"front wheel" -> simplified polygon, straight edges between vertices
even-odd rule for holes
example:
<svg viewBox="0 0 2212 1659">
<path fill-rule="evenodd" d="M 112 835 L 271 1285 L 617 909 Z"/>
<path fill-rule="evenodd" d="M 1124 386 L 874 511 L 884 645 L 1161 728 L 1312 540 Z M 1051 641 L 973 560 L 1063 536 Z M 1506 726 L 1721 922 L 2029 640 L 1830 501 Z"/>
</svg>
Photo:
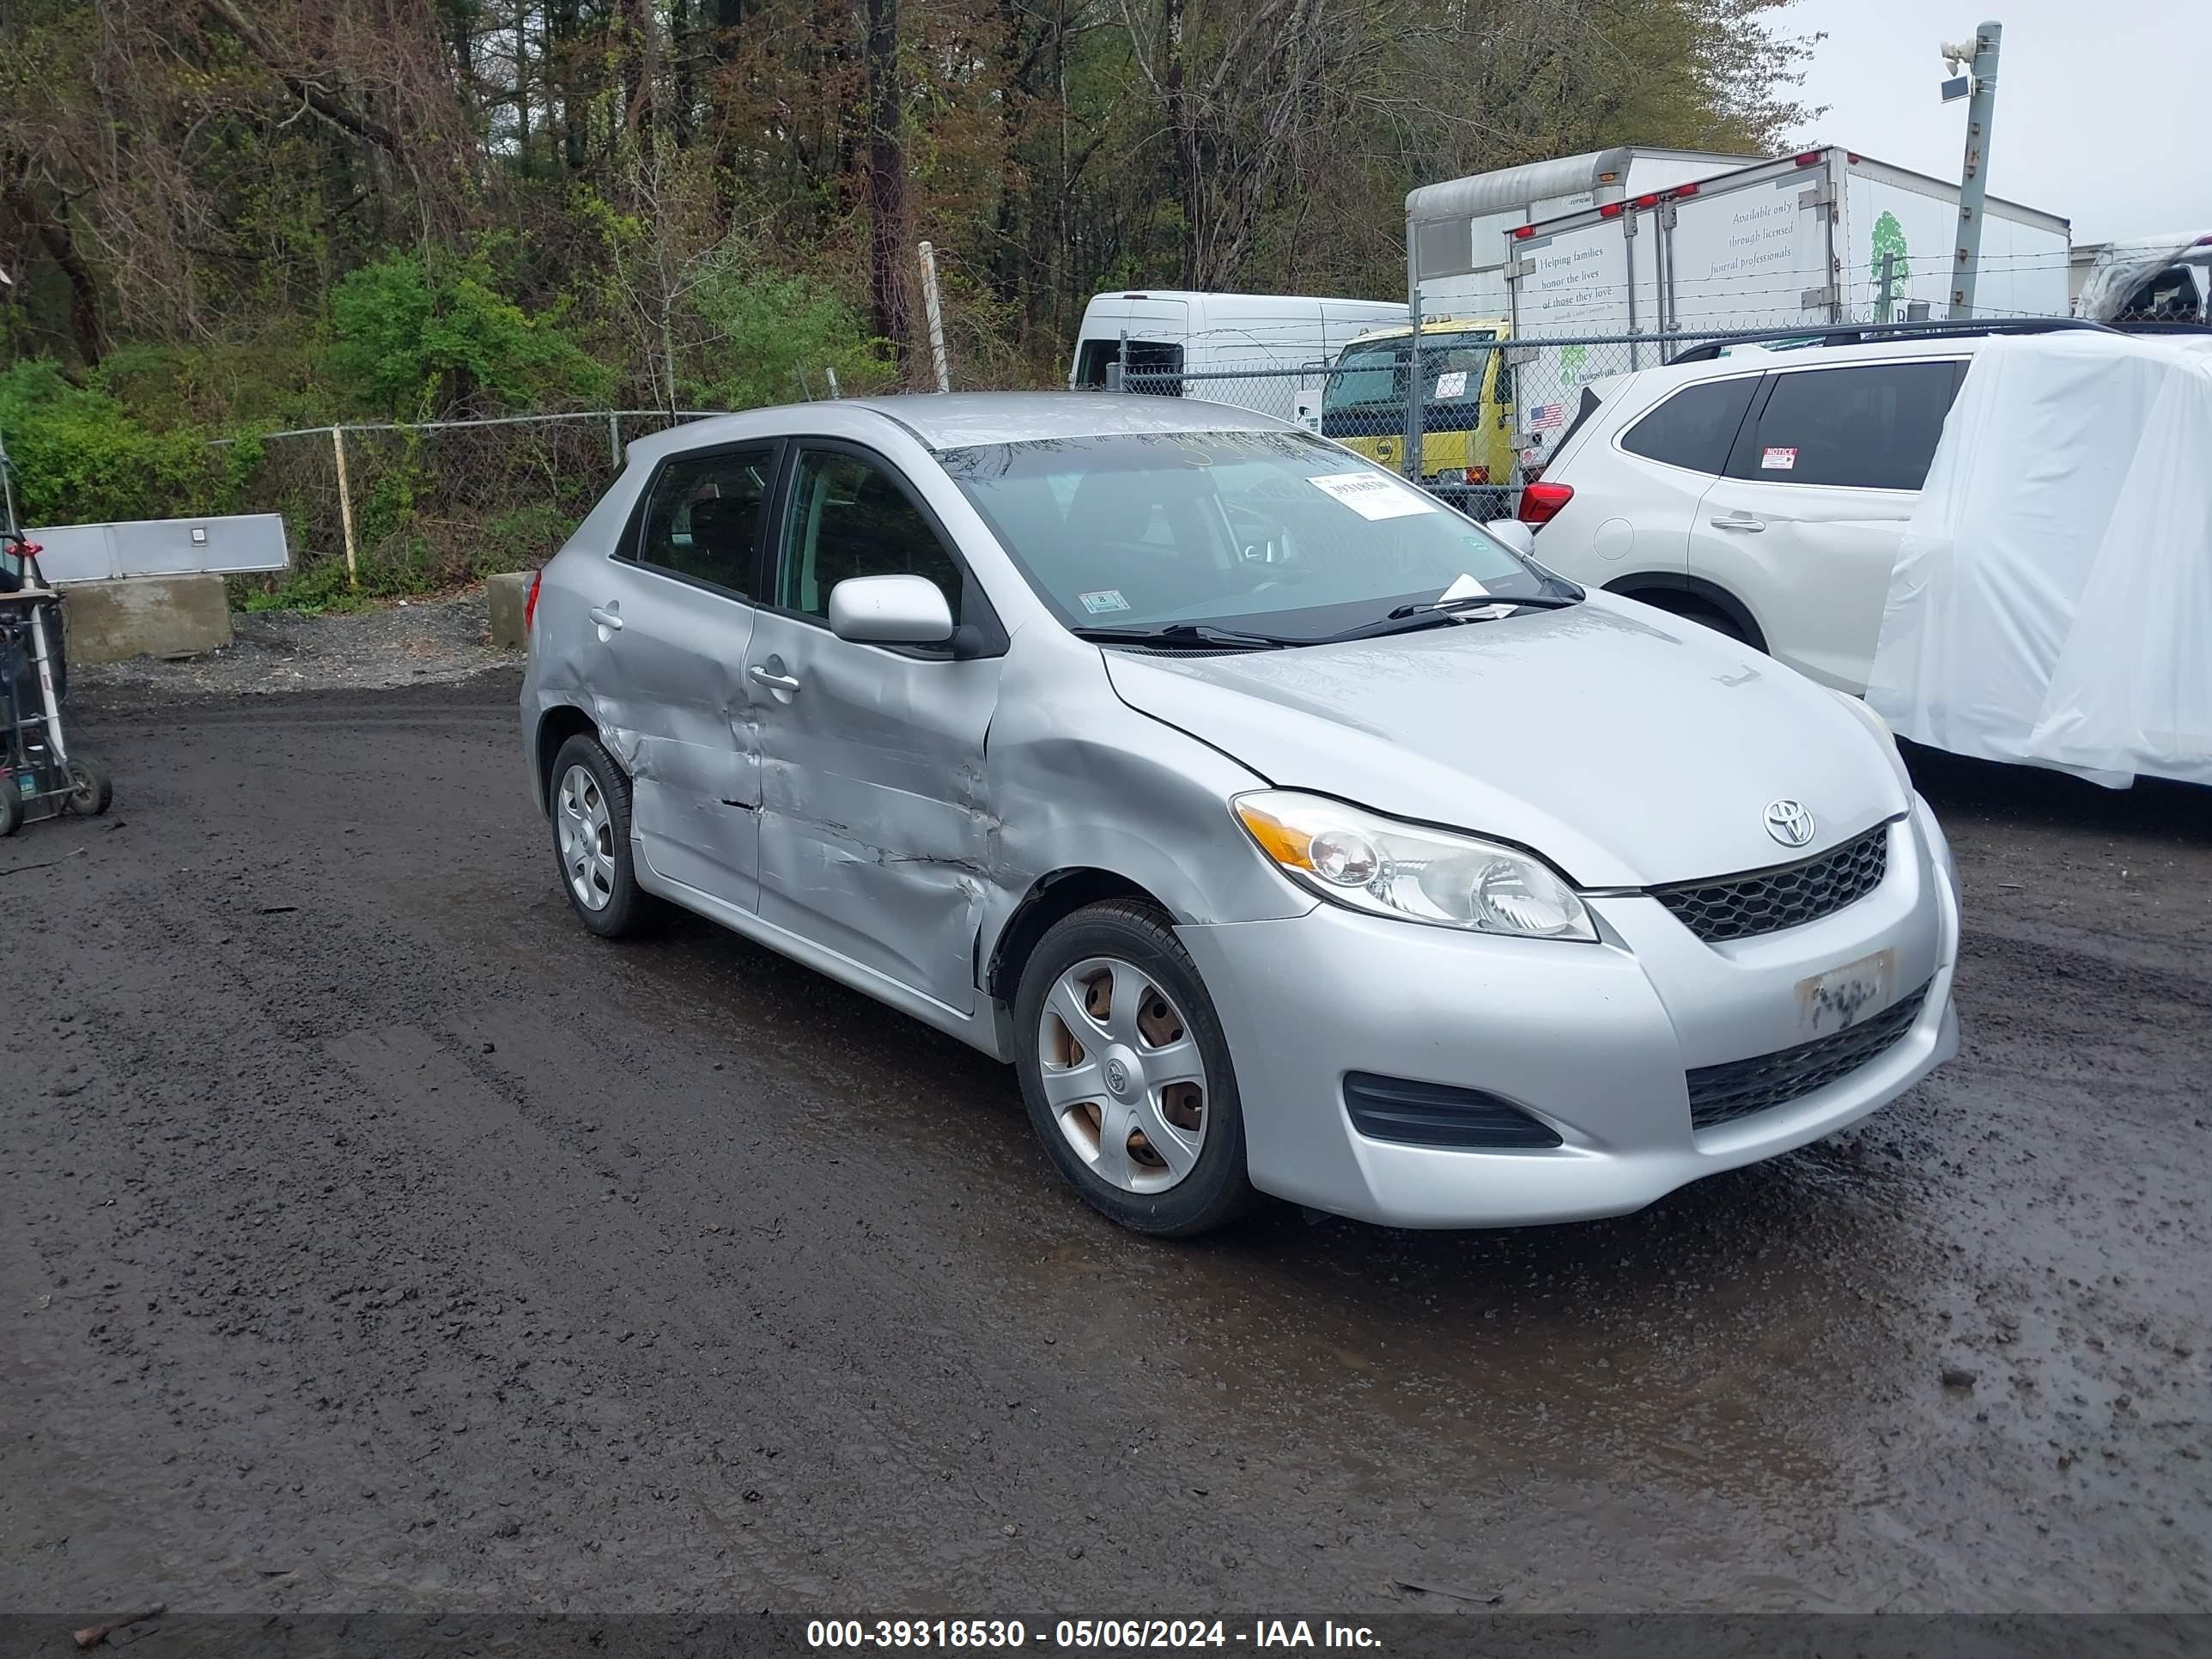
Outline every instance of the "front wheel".
<svg viewBox="0 0 2212 1659">
<path fill-rule="evenodd" d="M 1025 968 L 1016 999 L 1017 1068 L 1032 1122 L 1056 1166 L 1087 1202 L 1123 1226 L 1157 1236 L 1183 1237 L 1210 1231 L 1235 1218 L 1251 1205 L 1240 1103 L 1228 1046 L 1204 982 L 1164 916 L 1147 904 L 1118 901 L 1086 907 L 1056 923 L 1039 943 Z"/>
<path fill-rule="evenodd" d="M 630 780 L 594 737 L 579 733 L 562 744 L 553 766 L 551 811 L 553 839 L 562 888 L 575 914 L 586 927 L 602 937 L 620 938 L 641 932 L 657 917 L 658 902 L 637 885 L 630 839 Z"/>
</svg>

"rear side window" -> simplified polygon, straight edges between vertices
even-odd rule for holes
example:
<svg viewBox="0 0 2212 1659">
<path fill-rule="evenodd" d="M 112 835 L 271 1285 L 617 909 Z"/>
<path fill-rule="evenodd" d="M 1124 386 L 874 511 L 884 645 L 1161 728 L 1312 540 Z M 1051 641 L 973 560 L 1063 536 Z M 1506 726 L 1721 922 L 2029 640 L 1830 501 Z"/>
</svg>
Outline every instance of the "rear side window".
<svg viewBox="0 0 2212 1659">
<path fill-rule="evenodd" d="M 1724 380 L 1705 382 L 1683 388 L 1638 421 L 1620 440 L 1624 448 L 1648 459 L 1717 476 L 1723 471 L 1760 377 L 1753 374 Z"/>
<path fill-rule="evenodd" d="M 1921 489 L 1960 378 L 1961 364 L 1947 360 L 1810 370 L 1778 374 L 1730 459 L 1729 477 L 1754 481 L 1902 490 Z"/>
<path fill-rule="evenodd" d="M 670 461 L 653 479 L 644 517 L 637 556 L 639 562 L 744 597 L 750 597 L 763 505 L 774 475 L 775 450 L 763 448 L 679 457 Z"/>
</svg>

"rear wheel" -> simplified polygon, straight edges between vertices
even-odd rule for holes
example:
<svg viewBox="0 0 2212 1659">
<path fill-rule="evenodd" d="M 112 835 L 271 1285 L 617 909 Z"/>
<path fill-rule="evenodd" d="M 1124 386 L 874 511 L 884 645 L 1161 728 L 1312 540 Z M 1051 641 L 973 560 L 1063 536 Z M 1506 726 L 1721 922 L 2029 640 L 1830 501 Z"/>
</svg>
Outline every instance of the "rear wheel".
<svg viewBox="0 0 2212 1659">
<path fill-rule="evenodd" d="M 602 937 L 618 938 L 638 933 L 659 918 L 659 902 L 636 885 L 630 839 L 630 780 L 594 737 L 580 734 L 570 738 L 558 751 L 552 771 L 551 816 L 554 846 L 563 890 L 582 925 Z"/>
<path fill-rule="evenodd" d="M 12 836 L 21 827 L 23 821 L 23 810 L 21 803 L 20 787 L 15 775 L 0 770 L 0 839 Z"/>
<path fill-rule="evenodd" d="M 1149 905 L 1116 900 L 1085 908 L 1057 922 L 1038 944 L 1024 969 L 1016 1002 L 1017 1067 L 1032 1122 L 1056 1166 L 1088 1203 L 1125 1227 L 1159 1236 L 1190 1236 L 1218 1227 L 1249 1209 L 1255 1195 L 1247 1178 L 1241 1108 L 1226 1040 L 1197 969 L 1163 915 Z"/>
</svg>

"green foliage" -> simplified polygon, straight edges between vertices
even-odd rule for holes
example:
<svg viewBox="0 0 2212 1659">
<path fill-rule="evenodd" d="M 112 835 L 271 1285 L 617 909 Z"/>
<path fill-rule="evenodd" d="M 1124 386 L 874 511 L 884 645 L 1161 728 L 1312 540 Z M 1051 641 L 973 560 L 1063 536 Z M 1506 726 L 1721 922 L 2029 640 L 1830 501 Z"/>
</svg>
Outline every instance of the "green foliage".
<svg viewBox="0 0 2212 1659">
<path fill-rule="evenodd" d="M 48 361 L 18 362 L 0 375 L 0 427 L 15 464 L 17 507 L 22 523 L 34 525 L 179 516 L 221 509 L 231 472 L 221 451 L 210 448 L 203 434 L 188 430 L 150 431 L 113 398 L 99 390 L 71 385 Z"/>
<path fill-rule="evenodd" d="M 351 589 L 342 559 L 326 558 L 299 565 L 272 583 L 258 583 L 249 579 L 232 579 L 233 601 L 234 607 L 252 613 L 295 610 L 307 614 L 342 613 L 360 610 L 368 603 L 366 596 Z"/>
<path fill-rule="evenodd" d="M 692 372 L 679 371 L 681 393 L 690 407 L 742 409 L 828 395 L 826 370 L 832 369 L 848 394 L 878 391 L 894 384 L 893 369 L 883 342 L 870 337 L 850 307 L 823 283 L 805 275 L 783 275 L 726 254 L 716 256 L 702 269 L 687 297 L 707 338 L 692 357 Z"/>
<path fill-rule="evenodd" d="M 612 396 L 615 374 L 591 358 L 565 327 L 559 307 L 529 313 L 506 292 L 484 246 L 461 256 L 430 263 L 414 252 L 395 252 L 347 275 L 331 295 L 332 339 L 325 359 L 331 374 L 357 408 L 394 420 L 423 420 L 453 414 L 583 408 Z"/>
<path fill-rule="evenodd" d="M 581 520 L 551 501 L 541 501 L 487 517 L 479 527 L 477 547 L 467 561 L 467 572 L 473 579 L 540 566 L 560 549 Z"/>
<path fill-rule="evenodd" d="M 215 344 L 147 340 L 121 343 L 82 379 L 85 386 L 106 393 L 131 410 L 135 419 L 156 429 L 191 427 L 225 433 L 255 425 L 275 428 L 318 424 L 325 419 L 325 395 L 314 370 L 323 342 L 307 318 L 290 315 L 274 318 L 251 337 Z"/>
</svg>

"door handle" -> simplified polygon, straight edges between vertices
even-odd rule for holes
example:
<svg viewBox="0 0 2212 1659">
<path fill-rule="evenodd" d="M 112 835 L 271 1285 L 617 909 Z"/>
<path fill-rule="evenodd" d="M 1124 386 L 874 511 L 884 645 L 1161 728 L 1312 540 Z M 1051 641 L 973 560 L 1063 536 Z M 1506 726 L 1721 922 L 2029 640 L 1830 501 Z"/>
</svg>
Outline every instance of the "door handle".
<svg viewBox="0 0 2212 1659">
<path fill-rule="evenodd" d="M 1753 515 L 1735 514 L 1713 517 L 1710 521 L 1713 526 L 1719 529 L 1752 532 L 1761 532 L 1766 527 L 1765 521 Z"/>
<path fill-rule="evenodd" d="M 588 613 L 589 619 L 598 626 L 614 631 L 619 631 L 624 625 L 617 608 L 611 605 L 608 606 L 592 608 Z"/>
<path fill-rule="evenodd" d="M 783 692 L 796 692 L 800 687 L 800 681 L 794 677 L 776 673 L 762 665 L 755 665 L 749 669 L 750 678 L 759 684 Z"/>
</svg>

